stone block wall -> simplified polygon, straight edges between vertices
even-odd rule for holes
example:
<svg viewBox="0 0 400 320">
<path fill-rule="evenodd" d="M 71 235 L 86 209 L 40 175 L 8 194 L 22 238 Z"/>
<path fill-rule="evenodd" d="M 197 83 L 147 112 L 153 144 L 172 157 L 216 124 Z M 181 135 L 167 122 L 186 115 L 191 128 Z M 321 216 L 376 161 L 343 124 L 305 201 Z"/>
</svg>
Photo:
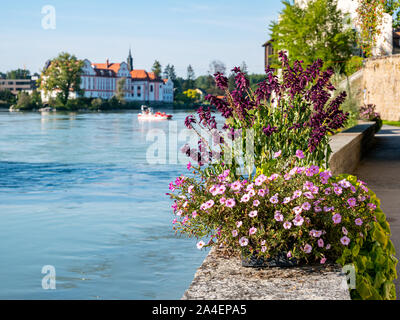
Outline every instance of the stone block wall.
<svg viewBox="0 0 400 320">
<path fill-rule="evenodd" d="M 376 58 L 371 58 L 366 60 L 363 75 L 362 85 L 361 87 L 363 91 L 363 102 L 367 104 L 375 104 L 377 108 L 375 109 L 381 114 L 382 120 L 400 121 L 400 54 L 394 55 Z"/>
</svg>

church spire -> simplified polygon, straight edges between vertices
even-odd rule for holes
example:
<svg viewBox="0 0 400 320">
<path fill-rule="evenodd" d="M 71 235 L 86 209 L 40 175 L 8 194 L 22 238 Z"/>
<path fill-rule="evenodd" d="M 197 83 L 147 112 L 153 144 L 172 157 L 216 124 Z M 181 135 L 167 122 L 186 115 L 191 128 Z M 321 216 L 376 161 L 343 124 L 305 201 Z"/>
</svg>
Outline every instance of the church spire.
<svg viewBox="0 0 400 320">
<path fill-rule="evenodd" d="M 133 69 L 133 60 L 131 52 L 131 48 L 129 48 L 129 54 L 127 60 L 128 67 L 129 71 L 132 71 Z"/>
</svg>

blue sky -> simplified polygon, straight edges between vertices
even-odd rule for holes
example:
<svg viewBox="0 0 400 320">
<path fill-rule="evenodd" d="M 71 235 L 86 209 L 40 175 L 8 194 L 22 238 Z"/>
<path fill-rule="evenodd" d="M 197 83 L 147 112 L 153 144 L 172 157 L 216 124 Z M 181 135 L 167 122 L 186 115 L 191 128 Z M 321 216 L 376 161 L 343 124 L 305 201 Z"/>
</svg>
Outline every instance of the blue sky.
<svg viewBox="0 0 400 320">
<path fill-rule="evenodd" d="M 276 20 L 283 5 L 279 0 L 223 1 L 216 0 L 190 1 L 166 0 L 162 1 L 130 0 L 17 0 L 3 0 L 1 4 L 0 17 L 0 71 L 4 72 L 13 69 L 24 66 L 33 72 L 38 72 L 43 66 L 46 60 L 55 57 L 61 50 L 75 54 L 79 58 L 87 58 L 93 62 L 103 62 L 108 58 L 113 62 L 125 61 L 131 44 L 135 69 L 150 69 L 155 59 L 159 60 L 164 67 L 167 63 L 174 64 L 178 75 L 186 77 L 186 68 L 191 63 L 197 76 L 206 73 L 210 62 L 215 59 L 223 61 L 229 69 L 246 61 L 250 72 L 263 73 L 263 50 L 261 46 L 267 39 L 269 34 L 268 27 L 271 21 Z M 42 28 L 42 8 L 46 5 L 53 5 L 56 11 L 56 30 L 46 30 Z"/>
</svg>

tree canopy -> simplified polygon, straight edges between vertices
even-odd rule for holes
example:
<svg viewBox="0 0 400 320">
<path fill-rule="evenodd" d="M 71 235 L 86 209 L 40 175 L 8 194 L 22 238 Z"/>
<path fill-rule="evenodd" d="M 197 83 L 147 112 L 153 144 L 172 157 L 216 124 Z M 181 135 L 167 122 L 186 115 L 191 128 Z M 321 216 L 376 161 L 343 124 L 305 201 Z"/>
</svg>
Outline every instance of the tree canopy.
<svg viewBox="0 0 400 320">
<path fill-rule="evenodd" d="M 8 73 L 7 71 L 6 78 L 9 79 L 30 79 L 30 71 L 25 69 L 20 69 L 20 68 L 18 69 L 9 71 Z"/>
<path fill-rule="evenodd" d="M 81 76 L 83 64 L 83 61 L 77 59 L 75 56 L 68 53 L 61 53 L 57 58 L 53 59 L 47 69 L 43 70 L 40 81 L 40 88 L 46 93 L 53 91 L 58 91 L 57 95 L 60 101 L 64 105 L 66 105 L 70 94 L 73 91 L 80 95 L 82 91 L 80 87 L 81 81 Z"/>
<path fill-rule="evenodd" d="M 393 18 L 393 28 L 397 29 L 400 28 L 400 0 L 385 0 L 384 8 L 386 13 L 390 14 Z"/>
<path fill-rule="evenodd" d="M 162 67 L 159 61 L 157 60 L 156 59 L 152 67 L 152 72 L 157 76 L 155 77 L 160 77 L 160 76 L 162 72 Z"/>
<path fill-rule="evenodd" d="M 279 21 L 271 24 L 270 28 L 276 51 L 285 50 L 289 52 L 289 57 L 291 61 L 298 60 L 302 60 L 306 63 L 311 63 L 320 57 L 325 63 L 325 68 L 336 65 L 340 66 L 342 71 L 345 64 L 351 56 L 354 47 L 355 39 L 355 33 L 350 26 L 350 18 L 346 17 L 337 7 L 335 0 L 315 0 L 311 2 L 303 9 L 297 5 L 285 0 L 283 3 L 285 7 L 281 13 Z"/>
</svg>

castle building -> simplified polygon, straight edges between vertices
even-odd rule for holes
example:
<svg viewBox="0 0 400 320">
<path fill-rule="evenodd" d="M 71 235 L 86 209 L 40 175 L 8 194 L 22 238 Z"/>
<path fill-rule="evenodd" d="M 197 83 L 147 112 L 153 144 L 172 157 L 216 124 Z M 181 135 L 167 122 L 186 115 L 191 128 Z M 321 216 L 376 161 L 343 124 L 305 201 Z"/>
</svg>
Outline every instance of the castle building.
<svg viewBox="0 0 400 320">
<path fill-rule="evenodd" d="M 118 83 L 121 79 L 125 79 L 124 96 L 126 101 L 163 102 L 172 103 L 174 98 L 173 90 L 174 88 L 173 81 L 169 79 L 163 79 L 157 76 L 152 72 L 148 72 L 145 70 L 133 68 L 133 59 L 131 53 L 130 49 L 127 62 L 115 63 L 110 63 L 108 59 L 103 63 L 93 63 L 87 59 L 83 60 L 84 64 L 82 69 L 81 82 L 81 88 L 83 91 L 83 97 L 94 98 L 109 99 L 115 95 L 118 87 Z M 49 97 L 43 97 L 43 94 L 41 95 L 45 102 Z M 77 97 L 75 93 L 72 93 L 71 98 Z M 51 93 L 50 96 L 54 97 L 56 93 Z"/>
</svg>

